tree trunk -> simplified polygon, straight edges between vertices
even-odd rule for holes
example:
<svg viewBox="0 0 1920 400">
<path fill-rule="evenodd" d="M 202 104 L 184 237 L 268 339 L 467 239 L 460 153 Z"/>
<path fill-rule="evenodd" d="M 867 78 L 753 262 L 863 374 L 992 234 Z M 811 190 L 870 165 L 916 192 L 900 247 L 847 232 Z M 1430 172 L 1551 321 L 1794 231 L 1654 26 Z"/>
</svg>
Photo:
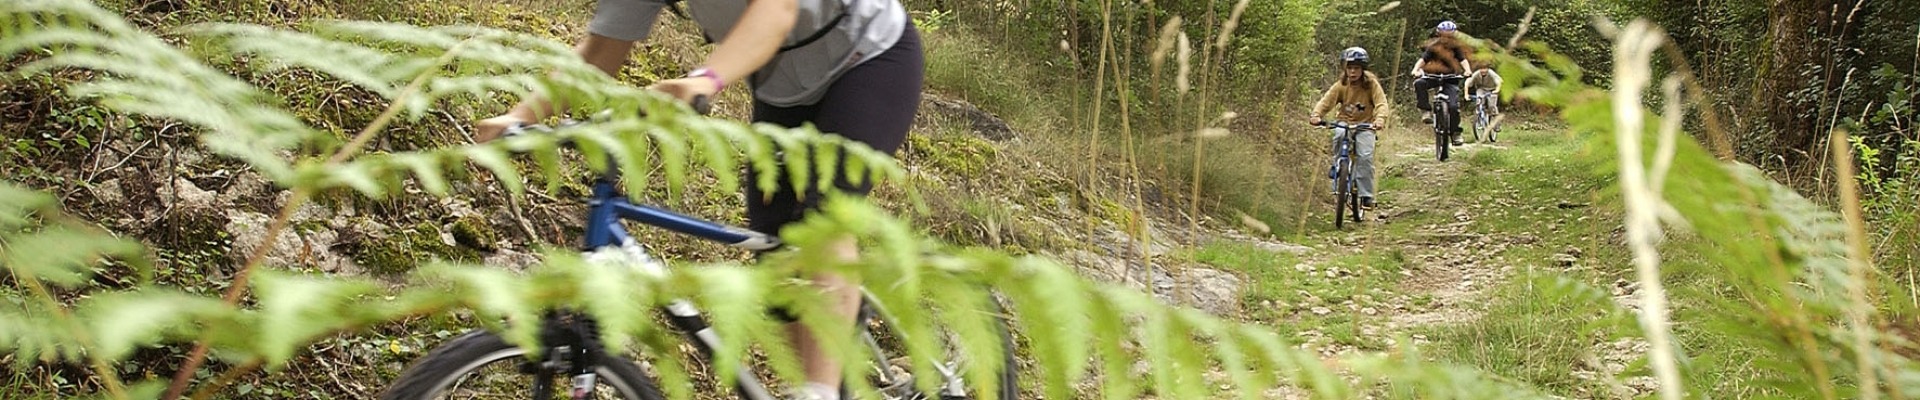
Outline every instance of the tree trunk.
<svg viewBox="0 0 1920 400">
<path fill-rule="evenodd" d="M 1833 54 L 1818 37 L 1839 0 L 1776 0 L 1769 7 L 1770 30 L 1767 35 L 1767 58 L 1756 93 L 1754 108 L 1763 113 L 1767 127 L 1774 138 L 1774 152 L 1786 158 L 1788 165 L 1798 165 L 1820 155 L 1811 152 L 1816 139 L 1824 136 L 1818 130 L 1816 107 L 1821 96 L 1835 85 L 1823 78 L 1825 74 L 1805 74 L 1813 69 L 1826 66 Z M 1816 91 L 1806 91 L 1812 85 L 1819 85 Z"/>
</svg>

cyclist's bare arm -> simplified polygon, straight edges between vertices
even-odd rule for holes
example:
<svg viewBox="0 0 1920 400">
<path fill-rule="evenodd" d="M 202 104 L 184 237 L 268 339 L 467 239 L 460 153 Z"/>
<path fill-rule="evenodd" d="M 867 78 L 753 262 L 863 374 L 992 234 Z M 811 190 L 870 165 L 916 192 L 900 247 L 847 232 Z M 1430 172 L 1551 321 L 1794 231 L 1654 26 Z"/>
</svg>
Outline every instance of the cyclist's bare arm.
<svg viewBox="0 0 1920 400">
<path fill-rule="evenodd" d="M 508 128 L 515 125 L 539 120 L 554 113 L 554 107 L 548 99 L 537 96 L 528 97 L 514 107 L 506 114 L 479 121 L 475 125 L 474 138 L 476 142 L 484 142 L 497 138 Z M 584 61 L 610 76 L 615 75 L 625 64 L 634 46 L 634 42 L 590 33 L 575 47 L 575 51 Z"/>
<path fill-rule="evenodd" d="M 770 61 L 795 24 L 798 16 L 798 0 L 754 0 L 748 6 L 741 18 L 706 60 L 705 67 L 713 70 L 729 83 L 757 70 Z"/>
<path fill-rule="evenodd" d="M 734 27 L 707 58 L 704 67 L 714 73 L 710 76 L 664 80 L 654 83 L 651 88 L 685 100 L 704 95 L 709 97 L 726 85 L 764 66 L 773 56 L 796 21 L 798 10 L 797 0 L 753 0 Z M 575 49 L 583 60 L 610 75 L 616 75 L 630 57 L 635 42 L 589 33 Z M 547 99 L 531 97 L 506 114 L 476 123 L 475 140 L 480 141 L 491 140 L 513 124 L 536 120 L 552 113 L 554 107 Z"/>
<path fill-rule="evenodd" d="M 620 69 L 624 67 L 634 47 L 634 42 L 589 33 L 575 48 L 576 53 L 588 64 L 611 76 L 617 76 Z M 537 119 L 551 114 L 551 104 L 547 100 L 536 96 L 529 99 L 514 110 L 522 115 Z"/>
</svg>

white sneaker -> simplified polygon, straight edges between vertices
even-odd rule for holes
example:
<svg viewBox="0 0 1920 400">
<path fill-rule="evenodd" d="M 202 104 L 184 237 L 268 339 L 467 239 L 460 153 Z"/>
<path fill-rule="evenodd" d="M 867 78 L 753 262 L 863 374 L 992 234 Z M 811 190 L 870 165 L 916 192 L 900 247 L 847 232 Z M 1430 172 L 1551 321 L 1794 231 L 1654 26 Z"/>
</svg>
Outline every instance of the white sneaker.
<svg viewBox="0 0 1920 400">
<path fill-rule="evenodd" d="M 839 393 L 838 389 L 815 383 L 810 382 L 790 390 L 786 400 L 839 400 Z"/>
<path fill-rule="evenodd" d="M 1430 111 L 1423 111 L 1421 119 L 1423 123 L 1433 123 L 1433 113 Z"/>
</svg>

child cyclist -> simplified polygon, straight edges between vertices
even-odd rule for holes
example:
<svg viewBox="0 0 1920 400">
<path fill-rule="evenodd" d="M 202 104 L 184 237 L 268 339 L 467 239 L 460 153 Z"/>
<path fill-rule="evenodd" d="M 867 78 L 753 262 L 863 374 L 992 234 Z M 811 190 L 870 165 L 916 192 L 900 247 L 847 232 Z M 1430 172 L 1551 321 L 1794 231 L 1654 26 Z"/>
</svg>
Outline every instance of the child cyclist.
<svg viewBox="0 0 1920 400">
<path fill-rule="evenodd" d="M 1377 77 L 1367 70 L 1370 60 L 1368 53 L 1361 47 L 1352 47 L 1341 51 L 1342 70 L 1341 78 L 1325 93 L 1315 106 L 1310 117 L 1310 124 L 1319 125 L 1323 123 L 1323 116 L 1330 111 L 1338 109 L 1337 120 L 1351 125 L 1372 124 L 1372 128 L 1356 132 L 1354 176 L 1358 182 L 1358 190 L 1362 207 L 1370 208 L 1374 206 L 1374 179 L 1373 155 L 1375 150 L 1376 130 L 1385 128 L 1384 117 L 1388 111 L 1388 100 Z M 1334 133 L 1336 140 L 1346 133 L 1336 129 Z"/>
<path fill-rule="evenodd" d="M 1488 118 L 1499 116 L 1499 93 L 1503 80 L 1494 70 L 1490 68 L 1490 64 L 1482 60 L 1471 64 L 1476 70 L 1467 80 L 1466 85 L 1476 102 L 1484 102 Z"/>
</svg>

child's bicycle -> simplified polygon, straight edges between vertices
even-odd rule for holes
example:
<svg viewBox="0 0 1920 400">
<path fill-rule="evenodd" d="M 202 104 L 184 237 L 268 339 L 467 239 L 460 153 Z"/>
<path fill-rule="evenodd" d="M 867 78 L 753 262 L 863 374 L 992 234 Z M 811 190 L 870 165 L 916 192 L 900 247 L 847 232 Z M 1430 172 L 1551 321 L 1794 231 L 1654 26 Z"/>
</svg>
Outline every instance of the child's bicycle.
<svg viewBox="0 0 1920 400">
<path fill-rule="evenodd" d="M 1375 129 L 1371 124 L 1357 124 L 1351 125 L 1344 122 L 1328 121 L 1318 125 L 1336 131 L 1338 135 L 1335 140 L 1333 162 L 1328 174 L 1335 190 L 1336 204 L 1334 219 L 1336 228 L 1342 228 L 1349 210 L 1353 223 L 1363 222 L 1363 212 L 1360 202 L 1358 180 L 1353 174 L 1357 157 L 1357 132 Z"/>
<path fill-rule="evenodd" d="M 1481 91 L 1472 95 L 1476 108 L 1475 117 L 1473 121 L 1473 138 L 1477 143 L 1480 139 L 1481 134 L 1484 130 L 1488 142 L 1492 143 L 1497 142 L 1496 130 L 1491 117 L 1488 111 L 1488 102 L 1493 101 L 1497 101 L 1497 94 L 1487 91 Z"/>
<path fill-rule="evenodd" d="M 1452 97 L 1448 94 L 1450 86 L 1456 93 L 1459 89 L 1459 81 L 1465 77 L 1457 74 L 1429 74 L 1417 79 L 1422 80 L 1436 80 L 1442 83 L 1435 87 L 1431 101 L 1432 105 L 1430 109 L 1434 115 L 1432 119 L 1435 135 L 1435 145 L 1437 160 L 1445 162 L 1449 157 L 1451 139 L 1459 134 L 1451 131 L 1460 124 L 1452 119 L 1457 117 L 1449 101 Z"/>
<path fill-rule="evenodd" d="M 384 400 L 455 399 L 625 399 L 656 400 L 665 398 L 642 365 L 622 356 L 622 349 L 608 349 L 600 342 L 595 320 L 584 314 L 559 309 L 546 311 L 541 323 L 539 351 L 530 352 L 484 330 L 474 330 L 442 344 L 404 371 L 380 396 Z M 617 169 L 611 168 L 594 181 L 588 214 L 584 247 L 587 259 L 605 267 L 631 267 L 657 271 L 666 268 L 626 231 L 621 220 L 631 220 L 747 250 L 767 250 L 782 247 L 779 238 L 631 202 L 616 189 Z M 948 338 L 936 339 L 948 346 L 948 358 L 935 364 L 937 377 L 937 393 L 920 393 L 912 374 L 890 362 L 906 355 L 900 348 L 904 333 L 890 328 L 898 325 L 885 308 L 864 290 L 856 324 L 860 341 L 876 359 L 867 362 L 868 379 L 886 400 L 979 398 L 962 379 L 965 361 Z M 735 362 L 711 359 L 722 340 L 691 302 L 676 299 L 661 309 L 669 323 L 699 350 L 708 362 Z M 1012 399 L 1017 393 L 1012 343 L 1003 317 L 994 319 L 1003 346 L 996 399 Z M 736 394 L 746 400 L 776 400 L 775 395 L 749 368 L 738 368 Z M 554 128 L 536 125 L 513 128 L 508 135 L 552 132 Z M 842 385 L 842 398 L 852 398 L 846 385 Z"/>
</svg>

